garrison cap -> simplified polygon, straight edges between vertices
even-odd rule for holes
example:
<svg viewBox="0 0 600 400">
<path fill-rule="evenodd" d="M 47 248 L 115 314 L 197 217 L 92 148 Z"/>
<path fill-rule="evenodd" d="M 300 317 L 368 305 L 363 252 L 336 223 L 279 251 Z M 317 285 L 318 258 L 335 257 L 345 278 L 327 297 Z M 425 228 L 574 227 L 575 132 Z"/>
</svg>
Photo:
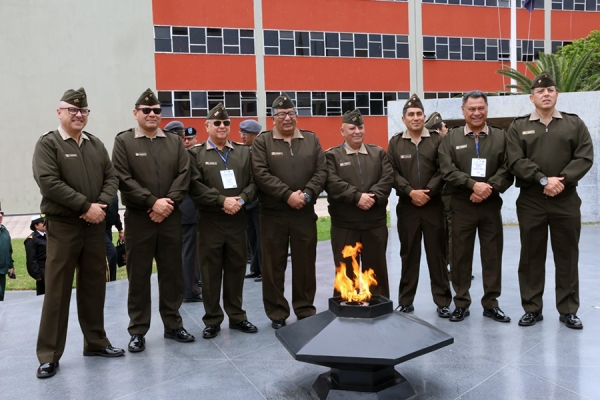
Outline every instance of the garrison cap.
<svg viewBox="0 0 600 400">
<path fill-rule="evenodd" d="M 76 90 L 70 89 L 64 92 L 63 96 L 62 96 L 61 100 L 69 104 L 73 105 L 77 107 L 87 107 L 88 105 L 87 100 L 87 96 L 83 87 Z"/>
<path fill-rule="evenodd" d="M 422 103 L 418 96 L 416 94 L 412 94 L 410 98 L 408 99 L 403 108 L 403 110 L 405 110 L 409 108 L 419 108 L 424 111 L 424 108 Z"/>
<path fill-rule="evenodd" d="M 538 88 L 544 88 L 554 86 L 556 86 L 556 84 L 551 76 L 547 71 L 543 71 L 543 72 L 532 80 L 532 82 L 531 89 Z"/>
<path fill-rule="evenodd" d="M 429 130 L 433 129 L 433 127 L 437 125 L 443 121 L 442 116 L 437 112 L 433 112 L 426 121 L 425 124 L 425 128 Z"/>
<path fill-rule="evenodd" d="M 187 127 L 189 128 L 185 128 L 183 135 L 185 137 L 195 137 L 197 132 L 195 128 L 191 127 Z"/>
<path fill-rule="evenodd" d="M 156 96 L 150 88 L 147 89 L 147 90 L 143 92 L 136 102 L 135 105 L 137 106 L 142 105 L 151 106 L 160 104 Z"/>
<path fill-rule="evenodd" d="M 219 102 L 215 107 L 210 110 L 207 116 L 207 120 L 225 120 L 229 119 L 229 116 L 223 104 L 224 103 Z"/>
<path fill-rule="evenodd" d="M 352 110 L 354 111 L 347 111 L 343 114 L 342 118 L 342 122 L 354 125 L 363 125 L 364 121 L 360 112 L 360 110 L 356 109 Z"/>
<path fill-rule="evenodd" d="M 34 231 L 35 230 L 35 225 L 41 222 L 44 222 L 45 220 L 45 215 L 43 214 L 38 214 L 40 215 L 35 215 L 31 217 L 30 228 L 30 230 Z"/>
<path fill-rule="evenodd" d="M 272 108 L 277 109 L 286 109 L 293 108 L 295 107 L 292 100 L 291 101 L 290 96 L 286 93 L 284 91 L 281 95 L 276 98 L 272 105 Z"/>
<path fill-rule="evenodd" d="M 261 124 L 254 120 L 245 120 L 240 123 L 240 130 L 251 134 L 258 134 L 262 129 L 262 128 Z"/>
<path fill-rule="evenodd" d="M 175 120 L 176 121 L 172 121 L 167 124 L 164 129 L 166 131 L 179 131 L 184 129 L 184 125 L 179 121 Z M 179 132 L 173 132 L 176 133 L 181 133 Z"/>
</svg>

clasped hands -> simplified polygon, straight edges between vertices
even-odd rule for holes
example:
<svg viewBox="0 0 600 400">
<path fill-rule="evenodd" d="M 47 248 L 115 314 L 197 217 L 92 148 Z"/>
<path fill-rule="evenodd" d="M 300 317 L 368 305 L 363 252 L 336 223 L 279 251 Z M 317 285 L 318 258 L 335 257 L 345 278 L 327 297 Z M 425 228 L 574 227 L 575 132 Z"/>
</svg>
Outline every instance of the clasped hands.
<svg viewBox="0 0 600 400">
<path fill-rule="evenodd" d="M 172 199 L 166 198 L 157 199 L 153 206 L 147 210 L 148 213 L 151 220 L 156 223 L 161 223 L 173 212 L 174 208 L 174 203 Z"/>
<path fill-rule="evenodd" d="M 242 205 L 237 201 L 242 198 L 238 196 L 233 196 L 235 197 L 226 197 L 222 209 L 226 214 L 233 215 L 237 213 L 242 207 Z"/>
<path fill-rule="evenodd" d="M 564 179 L 564 177 L 548 177 L 548 183 L 544 188 L 543 193 L 549 197 L 553 197 L 561 193 L 564 189 L 564 185 L 562 182 Z"/>
<path fill-rule="evenodd" d="M 85 220 L 88 223 L 93 224 L 97 224 L 103 221 L 106 215 L 104 210 L 108 205 L 97 203 L 92 203 L 90 207 L 87 212 L 82 214 L 80 218 Z"/>
</svg>

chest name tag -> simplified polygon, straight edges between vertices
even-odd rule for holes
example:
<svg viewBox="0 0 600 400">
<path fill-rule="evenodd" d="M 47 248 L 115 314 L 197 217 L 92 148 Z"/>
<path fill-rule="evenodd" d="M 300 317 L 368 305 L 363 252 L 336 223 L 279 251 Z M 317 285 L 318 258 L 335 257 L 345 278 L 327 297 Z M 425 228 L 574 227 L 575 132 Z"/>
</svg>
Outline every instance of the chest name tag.
<svg viewBox="0 0 600 400">
<path fill-rule="evenodd" d="M 467 144 L 463 144 L 465 145 L 460 145 L 456 146 L 456 150 L 464 149 L 467 148 Z"/>
<path fill-rule="evenodd" d="M 206 165 L 216 166 L 217 164 L 217 162 L 210 161 L 206 161 L 205 164 Z"/>
<path fill-rule="evenodd" d="M 68 158 L 76 158 L 79 156 L 76 154 L 65 154 L 65 157 Z"/>
<path fill-rule="evenodd" d="M 274 156 L 283 156 L 283 152 L 271 152 L 271 155 Z"/>
<path fill-rule="evenodd" d="M 135 153 L 135 156 L 138 157 L 143 157 L 147 156 L 147 153 L 143 152 L 144 153 Z"/>
<path fill-rule="evenodd" d="M 351 162 L 347 161 L 349 162 L 340 162 L 340 167 L 349 166 L 351 165 Z"/>
<path fill-rule="evenodd" d="M 481 177 L 485 178 L 486 174 L 486 164 L 487 160 L 483 158 L 473 158 L 472 161 L 471 172 L 471 176 L 474 177 Z"/>
<path fill-rule="evenodd" d="M 524 131 L 523 130 L 522 135 L 526 135 L 535 134 L 535 130 L 527 130 L 529 131 Z"/>
<path fill-rule="evenodd" d="M 222 170 L 220 171 L 224 189 L 230 189 L 237 188 L 237 185 L 235 177 L 234 172 L 233 170 Z"/>
<path fill-rule="evenodd" d="M 400 158 L 403 159 L 411 159 L 412 155 L 410 154 L 403 154 L 405 155 L 401 155 Z"/>
</svg>

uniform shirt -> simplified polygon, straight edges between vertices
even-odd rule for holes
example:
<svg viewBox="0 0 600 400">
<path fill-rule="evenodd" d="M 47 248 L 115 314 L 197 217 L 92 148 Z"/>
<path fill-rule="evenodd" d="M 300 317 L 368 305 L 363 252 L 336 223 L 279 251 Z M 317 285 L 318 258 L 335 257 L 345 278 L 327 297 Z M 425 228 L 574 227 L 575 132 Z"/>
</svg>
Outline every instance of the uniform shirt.
<svg viewBox="0 0 600 400">
<path fill-rule="evenodd" d="M 314 206 L 317 196 L 322 192 L 327 176 L 327 167 L 325 159 L 318 137 L 312 132 L 304 130 L 296 130 L 290 142 L 285 141 L 283 136 L 275 129 L 263 132 L 253 141 L 252 158 L 252 168 L 255 181 L 259 189 L 259 200 L 261 212 L 266 215 L 299 216 L 314 213 Z M 286 202 L 297 189 L 312 196 L 312 201 L 299 210 L 292 209 Z"/>
<path fill-rule="evenodd" d="M 8 270 L 14 267 L 14 262 L 12 258 L 13 251 L 12 246 L 11 238 L 9 233 L 5 226 L 0 224 L 0 274 L 8 274 Z"/>
<path fill-rule="evenodd" d="M 370 144 L 362 145 L 357 152 L 345 143 L 329 149 L 324 153 L 327 161 L 328 174 L 325 188 L 327 192 L 332 225 L 342 228 L 353 229 L 368 229 L 386 225 L 386 209 L 393 182 L 393 170 L 384 150 L 378 146 Z M 356 206 L 363 193 L 371 193 L 375 195 L 375 204 L 368 210 L 362 210 Z"/>
<path fill-rule="evenodd" d="M 24 244 L 26 252 L 26 260 L 27 270 L 30 276 L 34 279 L 40 279 L 44 277 L 45 264 L 46 260 L 46 234 L 38 231 L 35 231 L 25 239 Z"/>
<path fill-rule="evenodd" d="M 107 152 L 102 142 L 90 133 L 82 132 L 79 144 L 61 129 L 48 132 L 40 137 L 35 147 L 33 159 L 33 174 L 42 195 L 40 210 L 50 220 L 60 220 L 64 222 L 76 224 L 85 224 L 85 220 L 78 218 L 84 213 L 88 211 L 92 203 L 110 204 L 117 193 L 118 179 Z"/>
<path fill-rule="evenodd" d="M 590 134 L 585 124 L 577 115 L 560 112 L 555 109 L 551 120 L 547 126 L 540 120 L 540 116 L 535 111 L 531 114 L 516 118 L 510 126 L 507 133 L 508 141 L 507 149 L 510 171 L 517 177 L 516 186 L 524 188 L 533 187 L 542 192 L 544 188 L 539 182 L 542 177 L 564 177 L 563 183 L 565 188 L 577 186 L 578 182 L 590 169 L 593 163 L 593 146 Z"/>
<path fill-rule="evenodd" d="M 441 191 L 443 183 L 439 165 L 438 150 L 440 144 L 443 138 L 440 134 L 423 128 L 421 134 L 419 143 L 415 143 L 408 131 L 393 136 L 388 145 L 388 156 L 395 172 L 394 185 L 397 194 L 402 202 L 411 202 L 409 194 L 413 189 L 422 190 L 430 190 L 427 196 L 432 197 L 439 195 Z"/>
<path fill-rule="evenodd" d="M 208 218 L 231 218 L 231 215 L 225 213 L 222 209 L 226 197 L 234 197 L 239 196 L 245 203 L 255 201 L 257 188 L 252 178 L 250 149 L 238 143 L 228 141 L 222 152 L 208 141 L 191 147 L 188 152 L 190 156 L 192 176 L 190 187 L 190 196 L 201 216 Z M 225 188 L 222 173 L 225 169 L 234 172 L 236 188 Z M 233 217 L 244 216 L 244 212 L 237 212 Z"/>
<path fill-rule="evenodd" d="M 476 182 L 485 182 L 493 187 L 492 197 L 504 192 L 512 185 L 514 179 L 508 170 L 506 151 L 506 134 L 501 128 L 487 127 L 478 136 L 478 145 L 475 139 L 475 135 L 465 127 L 452 128 L 443 139 L 439 149 L 440 169 L 444 180 L 449 184 L 453 195 L 468 198 L 473 193 L 472 188 Z M 486 160 L 485 177 L 475 177 L 471 175 L 472 169 L 472 159 L 478 158 L 477 149 L 479 150 L 479 157 Z"/>
<path fill-rule="evenodd" d="M 160 198 L 169 198 L 177 204 L 182 202 L 188 190 L 190 177 L 189 164 L 189 158 L 179 136 L 173 135 L 166 135 L 159 129 L 155 137 L 151 138 L 145 135 L 137 125 L 136 127 L 120 133 L 116 136 L 113 151 L 113 162 L 119 178 L 119 189 L 121 193 L 121 201 L 127 208 L 145 212 Z"/>
</svg>

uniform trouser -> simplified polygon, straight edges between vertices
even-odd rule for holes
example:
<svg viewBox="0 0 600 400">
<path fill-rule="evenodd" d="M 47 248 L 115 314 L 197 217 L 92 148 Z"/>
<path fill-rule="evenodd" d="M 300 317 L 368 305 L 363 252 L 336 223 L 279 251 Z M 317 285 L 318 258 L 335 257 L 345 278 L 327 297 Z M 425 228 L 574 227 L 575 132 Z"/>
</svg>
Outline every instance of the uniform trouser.
<svg viewBox="0 0 600 400">
<path fill-rule="evenodd" d="M 248 243 L 251 253 L 250 272 L 256 274 L 262 274 L 262 257 L 260 237 L 260 215 L 258 206 L 253 208 L 254 209 L 246 210 L 247 224 L 247 233 Z"/>
<path fill-rule="evenodd" d="M 47 222 L 47 257 L 45 266 L 46 293 L 43 304 L 37 344 L 37 355 L 40 363 L 58 362 L 64 351 L 68 326 L 69 309 L 72 290 L 73 278 L 76 271 L 76 295 L 78 318 L 84 338 L 84 351 L 98 351 L 110 345 L 104 329 L 104 309 L 107 265 L 104 238 L 104 223 L 93 225 L 76 225 L 51 220 Z"/>
<path fill-rule="evenodd" d="M 581 226 L 580 199 L 576 192 L 560 195 L 554 198 L 547 197 L 542 194 L 524 193 L 522 191 L 517 200 L 517 214 L 519 223 L 521 242 L 521 252 L 518 272 L 522 306 L 526 312 L 542 312 L 545 281 L 545 270 L 548 236 L 548 227 L 550 231 L 550 238 L 554 257 L 555 275 L 556 308 L 560 314 L 577 313 L 579 306 L 579 283 L 578 274 L 579 242 Z"/>
<path fill-rule="evenodd" d="M 290 307 L 284 295 L 284 286 L 288 252 L 288 243 L 291 248 L 292 278 L 292 305 L 295 315 L 299 318 L 304 318 L 315 314 L 314 299 L 316 291 L 316 247 L 317 241 L 316 214 L 308 215 L 297 218 L 288 218 L 261 214 L 260 220 L 261 228 L 261 242 L 263 258 L 263 302 L 267 316 L 272 320 L 287 319 L 290 314 Z"/>
<path fill-rule="evenodd" d="M 112 240 L 112 232 L 105 232 L 105 245 L 108 263 L 109 267 L 110 281 L 116 281 L 117 256 L 117 252 Z"/>
<path fill-rule="evenodd" d="M 201 280 L 200 275 L 196 234 L 197 224 L 182 224 L 182 256 L 183 290 L 183 299 L 189 299 L 201 295 L 202 291 L 198 283 Z"/>
<path fill-rule="evenodd" d="M 479 237 L 484 294 L 480 302 L 485 310 L 498 307 L 497 299 L 501 293 L 502 258 L 503 244 L 503 232 L 501 212 L 502 201 L 499 196 L 489 198 L 481 203 L 473 203 L 468 199 L 452 196 L 451 200 L 452 220 L 452 283 L 455 293 L 454 302 L 456 307 L 468 308 L 471 303 L 470 290 L 475 239 L 476 232 Z"/>
<path fill-rule="evenodd" d="M 246 223 L 245 216 L 231 217 L 231 221 L 217 220 L 211 220 L 200 215 L 197 224 L 198 252 L 202 282 L 204 311 L 203 322 L 207 325 L 221 325 L 224 319 L 224 315 L 219 303 L 221 287 L 223 284 L 223 302 L 225 311 L 228 316 L 230 324 L 235 325 L 247 319 L 246 312 L 242 309 L 243 295 L 243 286 L 247 257 L 246 234 Z"/>
<path fill-rule="evenodd" d="M 428 203 L 421 207 L 405 203 L 399 203 L 397 207 L 398 222 L 397 226 L 401 247 L 400 254 L 402 262 L 402 269 L 399 287 L 399 305 L 407 306 L 413 304 L 419 280 L 421 257 L 421 240 L 423 239 L 430 279 L 431 291 L 434 303 L 440 307 L 449 306 L 452 299 L 447 269 L 446 254 L 446 240 L 444 218 L 444 205 L 440 197 L 431 199 Z"/>
<path fill-rule="evenodd" d="M 354 246 L 357 242 L 362 243 L 362 249 L 357 258 L 362 270 L 373 269 L 377 282 L 377 286 L 371 286 L 370 290 L 373 295 L 381 295 L 389 299 L 389 286 L 386 256 L 388 233 L 387 226 L 384 225 L 379 227 L 361 230 L 336 227 L 332 225 L 330 230 L 331 234 L 331 243 L 335 266 L 339 268 L 341 261 L 347 265 L 346 274 L 351 280 L 354 280 L 354 274 L 352 270 L 352 259 L 343 257 L 342 252 L 343 248 L 348 245 Z M 334 296 L 340 296 L 340 293 L 334 289 Z"/>
<path fill-rule="evenodd" d="M 452 249 L 452 222 L 450 205 L 451 201 L 451 195 L 442 195 L 442 200 L 444 204 L 445 224 L 445 228 L 447 241 L 446 260 L 451 269 Z"/>
<path fill-rule="evenodd" d="M 6 274 L 0 274 L 0 301 L 3 301 L 4 299 L 5 290 L 6 284 Z"/>
<path fill-rule="evenodd" d="M 156 260 L 158 275 L 159 297 L 159 311 L 166 331 L 182 327 L 182 319 L 178 311 L 182 303 L 183 293 L 181 248 L 182 244 L 181 231 L 181 212 L 177 209 L 161 223 L 152 222 L 148 215 L 137 211 L 133 212 L 127 209 L 125 213 L 127 266 L 126 265 L 129 282 L 128 305 L 128 311 L 130 319 L 128 330 L 131 335 L 138 334 L 145 335 L 149 329 L 151 317 L 151 294 L 150 279 L 152 272 L 152 260 Z"/>
</svg>

